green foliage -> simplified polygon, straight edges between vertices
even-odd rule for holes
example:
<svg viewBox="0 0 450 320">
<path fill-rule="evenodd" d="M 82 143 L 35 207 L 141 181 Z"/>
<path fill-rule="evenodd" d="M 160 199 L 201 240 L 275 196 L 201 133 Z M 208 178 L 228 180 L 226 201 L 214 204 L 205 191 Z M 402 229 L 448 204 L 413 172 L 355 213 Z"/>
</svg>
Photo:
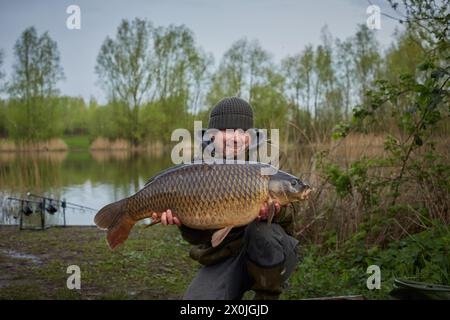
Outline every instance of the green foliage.
<svg viewBox="0 0 450 320">
<path fill-rule="evenodd" d="M 352 210 L 357 210 L 361 219 L 351 232 L 344 233 L 336 224 L 330 223 L 321 231 L 322 244 L 307 246 L 304 251 L 304 259 L 293 279 L 293 288 L 288 292 L 289 297 L 313 297 L 320 296 L 361 294 L 371 298 L 387 298 L 395 278 L 407 279 L 442 284 L 450 284 L 450 234 L 449 230 L 450 166 L 444 152 L 435 146 L 443 123 L 449 120 L 449 88 L 450 72 L 448 51 L 449 47 L 448 34 L 442 33 L 442 28 L 448 30 L 449 16 L 444 14 L 440 5 L 432 5 L 432 1 L 419 2 L 405 0 L 404 4 L 408 12 L 406 33 L 398 38 L 398 46 L 389 50 L 384 71 L 372 69 L 372 80 L 362 87 L 364 96 L 359 105 L 353 109 L 352 119 L 335 127 L 333 134 L 333 139 L 346 139 L 350 133 L 384 132 L 384 154 L 360 157 L 345 166 L 327 158 L 328 152 L 323 152 L 319 158 L 319 171 L 337 198 L 334 210 L 351 202 Z M 382 290 L 369 291 L 366 287 L 367 267 L 374 264 L 380 266 L 382 274 Z M 374 53 L 359 61 L 361 73 L 368 61 L 378 59 Z M 363 29 L 358 36 L 362 41 L 367 36 Z"/>
<path fill-rule="evenodd" d="M 399 74 L 396 78 L 375 80 L 372 88 L 365 91 L 364 103 L 354 109 L 351 123 L 344 123 L 337 126 L 334 132 L 334 138 L 344 138 L 351 132 L 365 132 L 373 130 L 375 124 L 383 121 L 385 113 L 390 115 L 390 127 L 383 128 L 388 131 L 384 144 L 385 155 L 374 159 L 363 158 L 355 161 L 346 169 L 340 169 L 333 163 L 322 162 L 325 175 L 341 197 L 359 195 L 364 208 L 370 212 L 390 212 L 397 206 L 405 209 L 403 213 L 430 209 L 423 202 L 413 203 L 400 195 L 412 187 L 424 190 L 436 205 L 434 215 L 440 216 L 444 222 L 447 218 L 446 208 L 448 196 L 450 166 L 446 160 L 436 149 L 433 141 L 440 122 L 446 121 L 449 116 L 449 100 L 448 82 L 450 78 L 450 70 L 448 64 L 448 58 L 442 55 L 442 47 L 436 47 L 433 41 L 423 45 L 432 47 L 426 53 L 418 43 L 417 29 L 411 29 L 398 41 L 403 51 L 420 52 L 422 59 L 415 69 L 408 65 L 400 68 L 406 73 Z M 392 49 L 388 56 L 388 67 L 392 61 L 398 61 L 398 49 Z M 412 10 L 417 14 L 410 19 L 418 19 L 424 15 L 430 14 L 426 6 L 423 12 Z M 436 23 L 440 25 L 440 17 L 435 17 Z M 380 199 L 384 199 L 384 206 L 380 207 Z M 436 31 L 435 37 L 440 37 L 440 31 Z M 419 59 L 411 62 L 419 63 Z"/>
<path fill-rule="evenodd" d="M 0 86 L 1 84 L 2 86 L 1 80 L 2 82 L 5 75 L 2 71 L 3 66 L 4 54 L 3 50 L 0 50 Z M 0 92 L 3 91 L 3 87 L 1 86 L 0 87 Z"/>
<path fill-rule="evenodd" d="M 13 67 L 14 71 L 12 80 L 7 89 L 11 95 L 5 111 L 6 128 L 10 137 L 16 141 L 42 141 L 60 135 L 62 131 L 62 125 L 56 120 L 60 119 L 59 109 L 55 106 L 57 102 L 54 97 L 57 93 L 56 85 L 64 76 L 60 63 L 59 53 L 56 42 L 51 39 L 47 32 L 39 36 L 33 26 L 25 30 L 17 41 L 14 48 L 16 61 Z"/>
<path fill-rule="evenodd" d="M 450 284 L 450 233 L 447 226 L 436 222 L 434 228 L 398 241 L 391 242 L 385 249 L 375 246 L 367 248 L 362 240 L 365 237 L 363 233 L 347 241 L 344 246 L 335 251 L 332 243 L 328 243 L 324 246 L 316 245 L 304 246 L 301 251 L 302 258 L 297 271 L 291 278 L 291 286 L 284 295 L 292 299 L 347 295 L 363 295 L 368 298 L 375 299 L 390 299 L 389 293 L 393 288 L 393 279 L 405 279 L 438 284 Z M 366 284 L 367 278 L 371 275 L 366 273 L 369 265 L 379 265 L 381 272 L 381 290 L 368 290 Z"/>
<path fill-rule="evenodd" d="M 63 132 L 64 124 L 61 120 L 63 115 L 62 109 L 58 108 L 58 102 L 57 98 L 32 97 L 25 101 L 21 99 L 9 99 L 4 110 L 5 114 L 6 126 L 9 138 L 17 142 L 32 141 L 44 141 L 56 137 L 61 136 Z"/>
<path fill-rule="evenodd" d="M 70 97 L 64 96 L 57 99 L 58 106 L 56 107 L 62 111 L 63 116 L 60 121 L 62 121 L 64 126 L 64 135 L 86 135 L 88 132 L 88 126 L 89 116 L 88 109 L 84 101 L 81 97 Z"/>
<path fill-rule="evenodd" d="M 106 37 L 99 52 L 95 69 L 109 100 L 104 106 L 87 106 L 81 99 L 65 97 L 61 99 L 62 118 L 48 119 L 48 110 L 30 111 L 30 102 L 22 101 L 27 107 L 21 108 L 15 116 L 9 118 L 10 126 L 0 123 L 7 135 L 12 127 L 22 126 L 17 121 L 29 121 L 35 117 L 45 117 L 41 122 L 63 122 L 63 133 L 67 135 L 87 134 L 91 137 L 102 136 L 112 139 L 123 138 L 136 144 L 156 137 L 168 141 L 171 128 L 191 128 L 193 118 L 207 120 L 208 109 L 223 97 L 237 95 L 249 100 L 255 108 L 256 125 L 266 128 L 286 128 L 280 132 L 283 140 L 296 142 L 328 139 L 334 124 L 347 116 L 352 105 L 364 99 L 357 96 L 365 89 L 372 88 L 372 81 L 379 70 L 380 58 L 379 47 L 372 33 L 364 26 L 359 26 L 355 35 L 343 41 L 336 40 L 336 46 L 326 26 L 322 30 L 322 43 L 315 47 L 309 45 L 299 54 L 285 58 L 279 66 L 274 63 L 270 54 L 255 40 L 239 39 L 226 51 L 216 71 L 211 75 L 212 57 L 197 46 L 193 32 L 185 26 L 156 27 L 150 21 L 138 18 L 131 20 L 121 20 L 114 38 Z M 45 86 L 35 92 L 44 92 L 56 96 L 55 84 L 62 76 L 56 44 L 45 34 L 40 38 L 32 27 L 23 32 L 16 46 L 17 63 L 15 80 L 9 90 L 11 97 L 25 95 L 32 86 L 23 86 L 23 75 L 26 70 L 38 70 L 23 57 L 25 42 L 32 48 L 30 58 L 33 62 L 43 46 L 51 48 L 46 64 L 52 66 L 50 73 L 44 73 Z M 418 48 L 409 44 L 403 35 L 398 35 L 398 48 L 393 46 L 387 57 L 389 62 L 382 71 L 389 77 L 410 64 L 389 70 L 406 51 L 414 62 Z M 30 130 L 16 129 L 12 135 L 16 139 L 28 140 L 28 136 L 46 127 L 41 126 Z M 28 83 L 38 83 L 37 79 L 30 77 Z M 50 136 L 46 133 L 38 136 Z"/>
<path fill-rule="evenodd" d="M 90 145 L 91 142 L 88 136 L 84 135 L 83 136 L 77 135 L 75 136 L 64 136 L 63 140 L 65 142 L 69 149 L 88 149 Z"/>
<path fill-rule="evenodd" d="M 176 123 L 180 127 L 186 127 L 189 112 L 197 112 L 200 102 L 202 87 L 208 74 L 207 70 L 212 59 L 196 46 L 193 33 L 184 26 L 172 26 L 154 28 L 149 21 L 136 18 L 132 21 L 123 20 L 119 26 L 115 39 L 106 38 L 97 57 L 96 71 L 109 96 L 108 111 L 103 110 L 95 112 L 96 120 L 105 122 L 95 134 L 100 134 L 109 138 L 124 138 L 136 144 L 142 142 L 143 138 L 161 137 L 161 131 L 170 132 Z M 165 135 L 163 140 L 167 140 L 171 136 Z M 151 126 L 158 126 L 156 130 Z M 108 113 L 107 118 L 102 117 Z M 174 123 L 173 119 L 179 120 Z M 154 111 L 158 112 L 152 115 Z"/>
<path fill-rule="evenodd" d="M 119 126 L 125 130 L 125 134 L 127 139 L 137 145 L 141 137 L 139 130 L 139 108 L 144 98 L 149 93 L 149 89 L 152 85 L 153 78 L 152 71 L 154 61 L 153 58 L 152 45 L 153 27 L 151 23 L 146 20 L 137 18 L 132 21 L 123 20 L 117 30 L 116 39 L 106 38 L 101 48 L 97 58 L 96 71 L 114 106 L 113 111 L 119 111 L 120 116 L 115 119 L 120 121 Z"/>
<path fill-rule="evenodd" d="M 13 67 L 14 71 L 11 84 L 9 85 L 8 89 L 12 96 L 25 100 L 41 97 L 49 97 L 55 94 L 57 91 L 55 86 L 58 81 L 64 78 L 63 70 L 60 65 L 60 59 L 57 44 L 46 31 L 40 37 L 34 27 L 28 27 L 21 35 L 14 47 L 14 51 L 16 60 Z"/>
<path fill-rule="evenodd" d="M 267 85 L 269 78 L 274 75 L 269 71 L 274 67 L 269 53 L 261 47 L 260 43 L 256 40 L 250 41 L 245 38 L 242 38 L 232 44 L 230 48 L 224 54 L 217 71 L 213 74 L 211 86 L 207 96 L 207 103 L 211 106 L 224 97 L 231 96 L 239 96 L 249 100 L 252 103 L 256 88 Z"/>
</svg>

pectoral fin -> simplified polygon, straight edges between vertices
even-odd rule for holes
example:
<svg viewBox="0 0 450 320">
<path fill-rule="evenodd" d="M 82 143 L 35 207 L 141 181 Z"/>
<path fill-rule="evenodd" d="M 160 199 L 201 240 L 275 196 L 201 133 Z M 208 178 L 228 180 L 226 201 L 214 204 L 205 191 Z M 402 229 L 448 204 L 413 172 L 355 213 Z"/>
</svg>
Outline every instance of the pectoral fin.
<svg viewBox="0 0 450 320">
<path fill-rule="evenodd" d="M 212 236 L 212 240 L 211 241 L 212 247 L 215 247 L 219 245 L 224 239 L 228 234 L 233 227 L 232 226 L 230 227 L 225 227 L 216 231 Z"/>
</svg>

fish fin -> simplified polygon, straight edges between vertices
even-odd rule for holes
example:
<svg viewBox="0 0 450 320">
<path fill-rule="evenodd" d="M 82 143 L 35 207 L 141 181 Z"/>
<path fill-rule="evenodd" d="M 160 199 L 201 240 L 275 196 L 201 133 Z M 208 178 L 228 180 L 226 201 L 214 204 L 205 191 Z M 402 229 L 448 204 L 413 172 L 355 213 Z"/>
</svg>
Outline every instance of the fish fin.
<svg viewBox="0 0 450 320">
<path fill-rule="evenodd" d="M 272 222 L 275 214 L 275 206 L 274 202 L 272 202 L 269 204 L 270 212 L 268 216 L 268 221 L 267 219 L 269 226 Z"/>
<path fill-rule="evenodd" d="M 224 239 L 228 234 L 233 227 L 233 226 L 225 227 L 214 232 L 214 233 L 212 236 L 212 241 L 211 239 L 212 247 L 215 247 L 219 245 Z"/>
<path fill-rule="evenodd" d="M 124 199 L 119 201 L 115 202 L 104 207 L 96 214 L 94 221 L 99 228 L 107 230 L 107 240 L 110 247 L 113 250 L 127 239 L 132 227 L 136 222 L 128 216 L 125 211 L 127 199 Z"/>
</svg>

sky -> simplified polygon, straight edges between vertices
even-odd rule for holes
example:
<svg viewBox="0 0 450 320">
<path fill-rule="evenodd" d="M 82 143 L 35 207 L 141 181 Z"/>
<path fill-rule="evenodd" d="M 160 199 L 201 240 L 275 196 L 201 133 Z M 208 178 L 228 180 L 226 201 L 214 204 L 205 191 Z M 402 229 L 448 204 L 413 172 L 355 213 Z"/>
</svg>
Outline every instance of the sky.
<svg viewBox="0 0 450 320">
<path fill-rule="evenodd" d="M 368 17 L 366 10 L 370 4 L 367 0 L 163 0 L 9 0 L 0 0 L 0 48 L 4 53 L 3 72 L 10 78 L 14 61 L 13 48 L 22 31 L 29 26 L 35 26 L 39 34 L 46 30 L 57 43 L 66 80 L 57 83 L 62 95 L 81 96 L 87 101 L 93 96 L 101 103 L 105 103 L 105 95 L 98 82 L 94 69 L 98 52 L 106 36 L 114 37 L 117 27 L 122 19 L 147 18 L 156 26 L 163 26 L 184 24 L 194 32 L 196 41 L 205 51 L 213 54 L 217 66 L 223 54 L 236 40 L 245 37 L 259 40 L 263 48 L 270 52 L 277 63 L 285 56 L 298 53 L 308 44 L 318 45 L 321 41 L 320 32 L 323 26 L 327 25 L 333 37 L 343 39 L 352 36 L 355 32 L 358 24 L 365 24 Z M 374 30 L 382 50 L 387 49 L 392 41 L 392 36 L 398 23 L 381 15 L 381 30 Z M 81 10 L 81 30 L 71 30 L 67 28 L 66 21 L 69 16 L 66 10 L 69 5 L 78 5 Z M 393 13 L 386 1 L 380 0 L 370 0 L 372 4 L 378 5 L 383 13 Z"/>
</svg>

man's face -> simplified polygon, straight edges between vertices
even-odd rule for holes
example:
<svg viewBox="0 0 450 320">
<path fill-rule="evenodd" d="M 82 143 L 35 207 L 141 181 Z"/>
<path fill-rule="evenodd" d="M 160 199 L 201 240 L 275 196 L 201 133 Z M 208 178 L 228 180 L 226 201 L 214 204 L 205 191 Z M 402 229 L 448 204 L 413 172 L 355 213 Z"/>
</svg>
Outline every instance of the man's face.
<svg viewBox="0 0 450 320">
<path fill-rule="evenodd" d="M 234 129 L 228 129 L 224 130 L 220 130 L 213 136 L 212 141 L 214 142 L 214 146 L 217 153 L 223 155 L 227 158 L 233 158 L 243 153 L 247 149 L 250 144 L 251 137 L 250 134 L 240 129 L 232 130 Z"/>
</svg>

